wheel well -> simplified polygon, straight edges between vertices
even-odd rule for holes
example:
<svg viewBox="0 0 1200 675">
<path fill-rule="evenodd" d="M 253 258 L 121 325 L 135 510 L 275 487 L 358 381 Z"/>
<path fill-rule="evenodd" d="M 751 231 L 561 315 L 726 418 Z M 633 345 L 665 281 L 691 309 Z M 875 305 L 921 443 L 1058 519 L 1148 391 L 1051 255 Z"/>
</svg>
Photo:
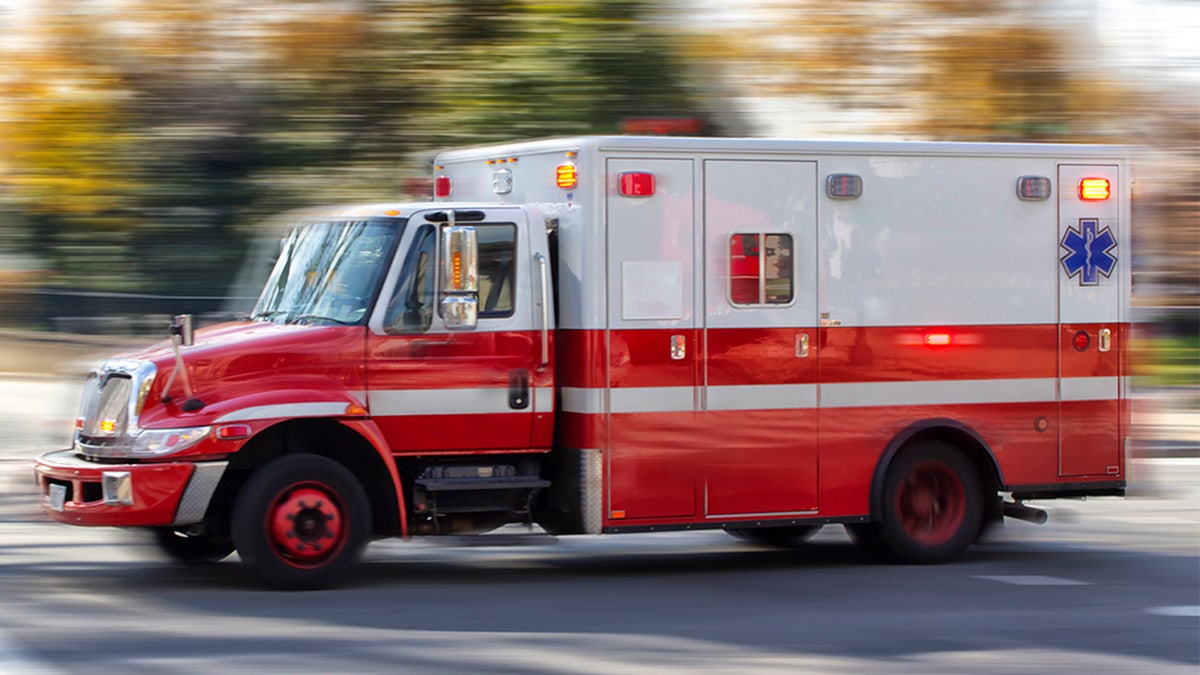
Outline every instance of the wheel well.
<svg viewBox="0 0 1200 675">
<path fill-rule="evenodd" d="M 935 421 L 913 426 L 901 433 L 889 444 L 876 468 L 873 478 L 870 499 L 870 514 L 873 519 L 878 518 L 881 508 L 883 482 L 888 468 L 898 455 L 915 443 L 930 440 L 942 441 L 955 447 L 972 463 L 980 479 L 984 494 L 989 496 L 996 495 L 1003 483 L 998 466 L 990 447 L 971 430 L 954 421 Z M 998 501 L 989 498 L 985 508 L 985 519 L 1000 515 Z"/>
<path fill-rule="evenodd" d="M 284 455 L 307 453 L 321 455 L 341 464 L 353 473 L 365 490 L 372 510 L 373 535 L 388 536 L 399 534 L 400 524 L 396 493 L 387 466 L 371 444 L 359 434 L 332 419 L 304 419 L 285 422 L 269 428 L 256 435 L 231 457 L 230 463 L 211 500 L 205 520 L 213 533 L 226 534 L 234 505 L 243 486 L 253 472 L 270 461 Z"/>
</svg>

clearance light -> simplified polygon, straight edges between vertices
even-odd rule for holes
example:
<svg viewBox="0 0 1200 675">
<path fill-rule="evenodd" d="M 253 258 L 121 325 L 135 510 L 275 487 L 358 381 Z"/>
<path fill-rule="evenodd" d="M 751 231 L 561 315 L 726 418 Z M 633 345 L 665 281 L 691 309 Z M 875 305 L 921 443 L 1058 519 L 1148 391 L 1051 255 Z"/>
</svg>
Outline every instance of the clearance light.
<svg viewBox="0 0 1200 675">
<path fill-rule="evenodd" d="M 637 197 L 646 197 L 653 196 L 655 192 L 655 177 L 653 173 L 641 172 L 627 172 L 619 175 L 619 191 L 622 196 Z"/>
<path fill-rule="evenodd" d="M 945 333 L 933 333 L 924 335 L 924 343 L 928 346 L 948 346 L 951 342 L 950 334 Z"/>
<path fill-rule="evenodd" d="M 440 175 L 435 178 L 434 187 L 434 193 L 436 198 L 447 198 L 451 196 L 452 188 L 450 176 Z"/>
<path fill-rule="evenodd" d="M 856 199 L 862 195 L 863 182 L 861 176 L 850 174 L 832 174 L 828 176 L 826 183 L 826 189 L 828 197 L 835 199 Z"/>
<path fill-rule="evenodd" d="M 1045 200 L 1049 198 L 1051 194 L 1052 185 L 1051 181 L 1048 177 L 1038 176 L 1021 176 L 1018 181 L 1017 192 L 1019 199 L 1026 201 L 1036 201 Z"/>
<path fill-rule="evenodd" d="M 1100 201 L 1107 200 L 1110 196 L 1110 181 L 1104 178 L 1084 178 L 1079 181 L 1078 189 L 1079 199 L 1086 201 Z"/>
<path fill-rule="evenodd" d="M 578 178 L 576 165 L 572 163 L 565 163 L 559 165 L 556 169 L 556 184 L 559 188 L 568 189 L 576 187 Z"/>
<path fill-rule="evenodd" d="M 1073 338 L 1073 345 L 1076 351 L 1083 352 L 1089 348 L 1090 344 L 1090 335 L 1085 331 L 1078 331 Z"/>
</svg>

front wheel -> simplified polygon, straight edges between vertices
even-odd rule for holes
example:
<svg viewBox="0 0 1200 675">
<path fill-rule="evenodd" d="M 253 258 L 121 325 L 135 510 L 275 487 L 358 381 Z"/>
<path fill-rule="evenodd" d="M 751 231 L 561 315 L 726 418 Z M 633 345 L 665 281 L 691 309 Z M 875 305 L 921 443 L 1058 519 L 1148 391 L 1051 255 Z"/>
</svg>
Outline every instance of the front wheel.
<svg viewBox="0 0 1200 675">
<path fill-rule="evenodd" d="M 904 449 L 888 468 L 884 482 L 878 522 L 868 525 L 875 530 L 864 538 L 880 548 L 885 555 L 900 562 L 925 564 L 946 562 L 959 556 L 977 538 L 982 524 L 984 503 L 979 475 L 974 465 L 955 446 L 939 441 L 923 441 Z"/>
<path fill-rule="evenodd" d="M 312 589 L 332 586 L 357 562 L 367 542 L 371 529 L 369 504 L 360 483 L 348 469 L 327 458 L 315 455 L 290 455 L 269 462 L 252 475 L 238 498 L 232 517 L 232 538 L 243 562 L 267 583 L 282 589 Z"/>
</svg>

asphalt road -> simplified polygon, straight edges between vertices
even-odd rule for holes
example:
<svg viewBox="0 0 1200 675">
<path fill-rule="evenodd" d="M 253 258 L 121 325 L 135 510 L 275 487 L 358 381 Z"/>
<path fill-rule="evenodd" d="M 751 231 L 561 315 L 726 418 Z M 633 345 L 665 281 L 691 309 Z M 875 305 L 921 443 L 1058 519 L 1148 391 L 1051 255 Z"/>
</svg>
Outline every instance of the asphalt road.
<svg viewBox="0 0 1200 675">
<path fill-rule="evenodd" d="M 66 443 L 77 400 L 73 383 L 0 378 L 0 673 L 424 672 L 557 673 L 789 672 L 1001 673 L 1039 671 L 1106 673 L 1196 673 L 1200 668 L 1200 458 L 1185 456 L 1140 459 L 1133 468 L 1133 497 L 1037 503 L 1050 511 L 1050 523 L 1040 526 L 1011 521 L 994 541 L 974 547 L 962 562 L 941 566 L 880 566 L 862 561 L 838 527 L 828 527 L 802 551 L 776 551 L 746 546 L 719 532 L 563 538 L 542 546 L 513 534 L 496 547 L 393 541 L 374 543 L 356 577 L 338 590 L 297 593 L 264 590 L 243 573 L 235 557 L 218 565 L 191 569 L 161 562 L 134 532 L 54 525 L 37 514 L 31 483 L 31 456 Z"/>
</svg>

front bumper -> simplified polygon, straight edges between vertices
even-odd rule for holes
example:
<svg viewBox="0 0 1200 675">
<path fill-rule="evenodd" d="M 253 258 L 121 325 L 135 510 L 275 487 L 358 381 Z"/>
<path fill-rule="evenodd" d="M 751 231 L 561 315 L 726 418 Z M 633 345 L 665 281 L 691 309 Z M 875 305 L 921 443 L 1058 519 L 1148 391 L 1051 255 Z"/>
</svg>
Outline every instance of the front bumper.
<svg viewBox="0 0 1200 675">
<path fill-rule="evenodd" d="M 35 470 L 43 512 L 52 519 L 64 523 L 86 526 L 180 526 L 201 522 L 214 492 L 227 466 L 228 461 L 127 464 L 100 463 L 81 458 L 72 449 L 46 454 L 37 460 Z"/>
</svg>

